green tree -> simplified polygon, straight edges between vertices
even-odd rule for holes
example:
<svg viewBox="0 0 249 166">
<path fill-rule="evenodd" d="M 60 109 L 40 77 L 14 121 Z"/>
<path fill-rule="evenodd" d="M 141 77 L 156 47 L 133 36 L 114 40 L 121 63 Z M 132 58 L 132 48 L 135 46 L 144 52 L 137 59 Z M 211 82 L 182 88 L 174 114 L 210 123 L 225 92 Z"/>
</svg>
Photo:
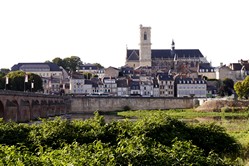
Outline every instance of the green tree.
<svg viewBox="0 0 249 166">
<path fill-rule="evenodd" d="M 249 95 L 249 76 L 248 76 L 242 81 L 236 82 L 234 86 L 235 91 L 239 98 L 244 98 L 248 99 Z"/>
<path fill-rule="evenodd" d="M 219 95 L 222 96 L 231 96 L 233 94 L 234 86 L 234 82 L 233 80 L 229 78 L 225 78 L 222 82 L 220 87 L 219 90 Z"/>
<path fill-rule="evenodd" d="M 234 81 L 233 80 L 229 78 L 225 78 L 223 81 L 223 82 L 225 93 L 228 97 L 229 96 L 233 94 L 234 86 Z"/>
<path fill-rule="evenodd" d="M 93 63 L 93 65 L 97 66 L 99 68 L 105 68 L 99 63 Z"/>
<path fill-rule="evenodd" d="M 42 80 L 40 76 L 36 74 L 32 73 L 26 73 L 24 71 L 12 71 L 14 72 L 10 72 L 6 75 L 9 79 L 8 89 L 10 90 L 23 91 L 24 91 L 24 87 L 26 91 L 41 91 L 43 90 L 42 85 Z M 25 75 L 27 74 L 28 76 L 28 82 L 25 82 Z M 34 86 L 32 90 L 31 88 L 32 82 Z"/>
<path fill-rule="evenodd" d="M 244 90 L 243 92 L 244 88 L 242 82 L 243 81 L 239 81 L 235 83 L 234 88 L 235 91 L 239 98 L 243 98 L 244 96 Z"/>
<path fill-rule="evenodd" d="M 59 66 L 61 66 L 65 69 L 66 68 L 64 60 L 59 57 L 57 57 L 55 58 L 51 61 Z"/>
<path fill-rule="evenodd" d="M 65 69 L 69 71 L 74 72 L 79 68 L 79 66 L 83 64 L 80 58 L 76 56 L 73 56 L 69 57 L 63 59 L 64 67 L 63 65 L 64 69 Z"/>
<path fill-rule="evenodd" d="M 6 75 L 2 72 L 0 72 L 0 89 L 4 89 L 5 87 L 5 77 L 4 76 Z"/>
<path fill-rule="evenodd" d="M 243 81 L 242 83 L 243 85 L 244 96 L 247 100 L 249 96 L 249 76 L 247 76 Z"/>
</svg>

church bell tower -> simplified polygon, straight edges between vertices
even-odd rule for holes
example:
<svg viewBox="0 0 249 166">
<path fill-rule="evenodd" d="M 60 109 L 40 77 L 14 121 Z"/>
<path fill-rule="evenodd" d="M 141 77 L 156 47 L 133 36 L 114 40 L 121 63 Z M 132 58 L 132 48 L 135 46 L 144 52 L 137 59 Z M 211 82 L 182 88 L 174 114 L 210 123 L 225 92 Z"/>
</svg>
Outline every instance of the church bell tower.
<svg viewBox="0 0 249 166">
<path fill-rule="evenodd" d="M 140 27 L 140 41 L 139 46 L 140 44 L 139 54 L 139 58 L 140 66 L 149 66 L 150 68 L 151 64 L 151 27 L 143 27 L 141 24 Z"/>
</svg>

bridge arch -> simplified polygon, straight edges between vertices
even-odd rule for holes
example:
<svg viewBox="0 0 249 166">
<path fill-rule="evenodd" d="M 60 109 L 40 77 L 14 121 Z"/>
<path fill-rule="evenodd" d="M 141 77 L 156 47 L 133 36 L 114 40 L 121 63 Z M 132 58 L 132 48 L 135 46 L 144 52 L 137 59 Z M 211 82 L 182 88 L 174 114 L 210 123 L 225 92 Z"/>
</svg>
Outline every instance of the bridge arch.
<svg viewBox="0 0 249 166">
<path fill-rule="evenodd" d="M 14 122 L 18 121 L 19 117 L 18 119 L 18 113 L 19 105 L 17 100 L 7 100 L 5 105 L 6 107 L 4 114 L 5 119 L 3 120 L 10 121 L 16 121 Z"/>
</svg>

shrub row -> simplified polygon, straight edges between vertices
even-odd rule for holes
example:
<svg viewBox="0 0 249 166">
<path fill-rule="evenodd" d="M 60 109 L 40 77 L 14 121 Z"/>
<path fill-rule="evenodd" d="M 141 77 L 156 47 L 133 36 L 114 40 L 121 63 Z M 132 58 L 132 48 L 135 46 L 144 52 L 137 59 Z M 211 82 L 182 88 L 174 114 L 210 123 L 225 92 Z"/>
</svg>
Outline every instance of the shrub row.
<svg viewBox="0 0 249 166">
<path fill-rule="evenodd" d="M 43 123 L 30 125 L 26 124 L 19 124 L 11 122 L 8 123 L 0 122 L 0 165 L 232 165 L 239 164 L 235 159 L 239 154 L 241 146 L 220 127 L 213 124 L 209 125 L 188 125 L 180 121 L 158 114 L 138 120 L 134 122 L 128 120 L 118 121 L 113 121 L 109 123 L 105 123 L 104 117 L 96 113 L 94 118 L 83 120 L 76 120 L 70 121 L 59 118 L 52 120 L 43 120 Z"/>
</svg>

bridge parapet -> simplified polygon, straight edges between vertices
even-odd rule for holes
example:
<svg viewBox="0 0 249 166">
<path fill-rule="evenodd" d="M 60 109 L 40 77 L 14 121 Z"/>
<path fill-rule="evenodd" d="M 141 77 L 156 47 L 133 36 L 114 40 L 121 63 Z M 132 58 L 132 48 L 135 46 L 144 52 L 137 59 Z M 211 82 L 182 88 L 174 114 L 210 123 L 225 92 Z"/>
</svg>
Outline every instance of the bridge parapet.
<svg viewBox="0 0 249 166">
<path fill-rule="evenodd" d="M 66 97 L 54 95 L 50 95 L 28 92 L 12 91 L 4 90 L 0 90 L 0 118 L 3 118 L 4 121 L 8 121 L 10 120 L 18 122 L 24 122 L 36 119 L 40 117 L 45 118 L 49 116 L 61 115 L 67 113 L 68 107 L 66 102 L 65 101 Z"/>
</svg>

